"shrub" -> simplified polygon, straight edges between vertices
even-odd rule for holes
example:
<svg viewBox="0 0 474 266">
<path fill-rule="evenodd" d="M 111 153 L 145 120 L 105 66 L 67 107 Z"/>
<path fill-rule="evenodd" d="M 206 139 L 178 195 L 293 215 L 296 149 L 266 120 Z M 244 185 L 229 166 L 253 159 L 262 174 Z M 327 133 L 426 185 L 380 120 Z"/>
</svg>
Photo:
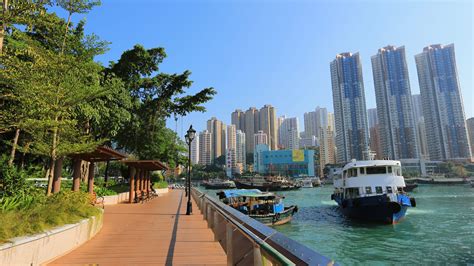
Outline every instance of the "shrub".
<svg viewBox="0 0 474 266">
<path fill-rule="evenodd" d="M 19 204 L 14 207 L 0 211 L 0 243 L 5 242 L 14 237 L 30 235 L 44 231 L 60 225 L 75 223 L 85 218 L 90 217 L 99 213 L 99 209 L 95 207 L 91 204 L 92 199 L 90 195 L 84 192 L 79 192 L 63 191 L 48 197 L 37 197 L 31 200 L 31 205 Z"/>
<path fill-rule="evenodd" d="M 160 181 L 158 182 L 154 182 L 153 185 L 154 188 L 158 188 L 158 189 L 162 188 L 166 188 L 168 187 L 168 183 L 165 181 Z"/>
<path fill-rule="evenodd" d="M 23 169 L 18 169 L 13 166 L 8 166 L 7 159 L 6 155 L 0 158 L 0 197 L 11 196 L 24 195 L 33 193 L 36 189 L 33 183 L 27 179 L 30 178 L 38 178 L 42 177 L 42 171 L 37 168 L 31 167 L 25 170 Z"/>
<path fill-rule="evenodd" d="M 94 188 L 94 192 L 95 192 L 97 196 L 104 196 L 117 195 L 117 192 L 109 188 L 96 186 Z"/>
</svg>

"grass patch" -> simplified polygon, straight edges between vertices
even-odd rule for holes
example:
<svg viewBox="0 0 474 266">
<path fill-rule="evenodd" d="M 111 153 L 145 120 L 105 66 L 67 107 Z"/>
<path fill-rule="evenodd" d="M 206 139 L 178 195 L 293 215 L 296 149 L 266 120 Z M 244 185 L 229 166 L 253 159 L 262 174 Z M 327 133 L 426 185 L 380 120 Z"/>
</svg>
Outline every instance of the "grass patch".
<svg viewBox="0 0 474 266">
<path fill-rule="evenodd" d="M 14 237 L 32 235 L 62 225 L 76 223 L 83 219 L 96 215 L 100 212 L 98 208 L 94 207 L 91 203 L 92 199 L 90 195 L 84 192 L 79 192 L 63 191 L 50 197 L 36 196 L 34 201 L 28 203 L 27 207 L 11 209 L 0 212 L 0 243 L 3 243 Z"/>
</svg>

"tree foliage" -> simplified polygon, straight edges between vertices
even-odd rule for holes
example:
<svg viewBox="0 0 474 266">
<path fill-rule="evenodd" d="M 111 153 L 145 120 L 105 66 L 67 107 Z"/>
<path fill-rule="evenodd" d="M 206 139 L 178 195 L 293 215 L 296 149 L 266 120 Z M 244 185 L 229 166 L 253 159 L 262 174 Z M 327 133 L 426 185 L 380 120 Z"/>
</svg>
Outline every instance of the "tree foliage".
<svg viewBox="0 0 474 266">
<path fill-rule="evenodd" d="M 75 153 L 90 151 L 100 144 L 108 143 L 140 159 L 157 159 L 174 165 L 186 162 L 186 146 L 176 133 L 166 127 L 166 119 L 174 115 L 184 116 L 193 111 L 205 112 L 204 104 L 210 100 L 216 92 L 211 86 L 191 95 L 188 91 L 192 84 L 190 71 L 186 70 L 181 73 L 162 73 L 159 67 L 166 57 L 165 49 L 160 47 L 147 49 L 139 44 L 124 52 L 118 60 L 105 67 L 94 61 L 96 56 L 107 52 L 109 43 L 92 34 L 85 34 L 85 21 L 79 21 L 75 26 L 70 17 L 77 13 L 87 13 L 101 2 L 92 0 L 9 1 L 6 9 L 2 9 L 0 41 L 4 45 L 0 52 L 0 119 L 1 153 L 7 156 L 7 149 L 11 149 L 11 162 L 18 157 L 14 150 L 19 149 L 23 155 L 30 155 L 29 163 L 46 165 L 49 160 L 50 179 L 57 159 Z M 65 9 L 69 15 L 64 19 L 47 9 L 54 4 Z"/>
</svg>

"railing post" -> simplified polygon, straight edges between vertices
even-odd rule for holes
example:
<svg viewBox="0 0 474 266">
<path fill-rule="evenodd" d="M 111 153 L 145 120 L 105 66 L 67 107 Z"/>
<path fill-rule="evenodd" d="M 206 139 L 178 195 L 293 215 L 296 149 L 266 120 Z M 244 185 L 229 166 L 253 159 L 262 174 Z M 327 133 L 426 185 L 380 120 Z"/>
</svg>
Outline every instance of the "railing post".
<svg viewBox="0 0 474 266">
<path fill-rule="evenodd" d="M 260 246 L 258 244 L 254 244 L 253 255 L 253 265 L 256 266 L 261 266 L 262 264 L 262 257 L 260 249 Z"/>
<path fill-rule="evenodd" d="M 212 230 L 213 226 L 213 211 L 211 206 L 208 206 L 208 211 L 207 218 L 208 224 L 208 228 L 211 228 Z"/>
<path fill-rule="evenodd" d="M 230 223 L 226 223 L 226 245 L 227 265 L 234 265 L 233 254 L 233 246 L 232 248 L 233 242 L 233 231 L 234 231 L 233 227 Z"/>
<path fill-rule="evenodd" d="M 214 229 L 213 227 L 214 236 L 214 240 L 217 241 L 219 240 L 218 235 L 219 219 L 219 215 L 218 211 L 215 211 L 213 217 L 213 221 Z"/>
</svg>

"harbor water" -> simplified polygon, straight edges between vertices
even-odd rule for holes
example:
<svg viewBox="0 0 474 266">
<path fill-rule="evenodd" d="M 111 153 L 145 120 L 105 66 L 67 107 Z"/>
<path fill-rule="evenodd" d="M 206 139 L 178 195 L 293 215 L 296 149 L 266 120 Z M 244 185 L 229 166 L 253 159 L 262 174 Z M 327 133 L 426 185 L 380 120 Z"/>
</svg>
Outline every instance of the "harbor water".
<svg viewBox="0 0 474 266">
<path fill-rule="evenodd" d="M 329 199 L 333 189 L 330 185 L 316 188 L 304 188 L 297 191 L 276 192 L 285 196 L 285 205 L 297 204 L 299 209 L 291 223 L 274 228 L 291 238 L 304 244 L 343 265 L 361 264 L 365 265 L 396 264 L 458 264 L 465 265 L 474 263 L 474 189 L 466 185 L 443 186 L 437 185 L 421 185 L 409 194 L 416 198 L 417 208 L 409 208 L 405 218 L 402 222 L 394 225 L 371 224 L 351 221 L 339 212 L 337 204 Z M 203 190 L 215 197 L 215 190 Z"/>
</svg>

